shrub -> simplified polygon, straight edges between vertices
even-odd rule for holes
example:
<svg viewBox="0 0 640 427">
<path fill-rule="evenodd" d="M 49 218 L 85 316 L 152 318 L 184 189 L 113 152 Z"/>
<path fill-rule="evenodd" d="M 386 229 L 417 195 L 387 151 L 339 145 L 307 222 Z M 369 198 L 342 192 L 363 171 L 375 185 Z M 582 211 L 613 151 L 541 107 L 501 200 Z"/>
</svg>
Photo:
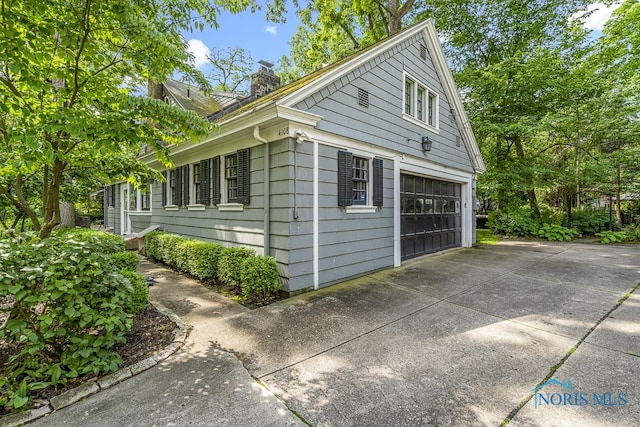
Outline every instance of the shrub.
<svg viewBox="0 0 640 427">
<path fill-rule="evenodd" d="M 165 233 L 160 236 L 159 241 L 159 250 L 160 259 L 167 264 L 172 267 L 177 268 L 178 246 L 183 242 L 187 240 L 185 237 L 178 235 Z"/>
<path fill-rule="evenodd" d="M 159 253 L 159 241 L 161 236 L 166 233 L 161 231 L 153 231 L 145 234 L 145 252 L 147 257 L 153 258 L 157 260 L 161 260 L 161 257 Z"/>
<path fill-rule="evenodd" d="M 148 285 L 144 276 L 134 271 L 127 270 L 120 272 L 129 282 L 131 286 L 128 300 L 125 305 L 125 309 L 127 313 L 134 315 L 144 310 L 147 306 L 149 298 L 149 292 Z"/>
<path fill-rule="evenodd" d="M 537 232 L 538 237 L 544 238 L 548 240 L 555 241 L 570 241 L 574 238 L 579 236 L 579 231 L 572 228 L 570 229 L 566 227 L 560 225 L 554 224 L 543 224 L 539 231 Z"/>
<path fill-rule="evenodd" d="M 136 272 L 139 264 L 139 258 L 136 252 L 129 251 L 124 252 L 119 252 L 112 255 L 111 261 L 111 265 L 119 271 L 127 271 Z"/>
<path fill-rule="evenodd" d="M 244 247 L 231 247 L 222 250 L 219 261 L 218 270 L 218 277 L 227 284 L 233 286 L 238 286 L 242 284 L 241 274 L 242 264 L 246 258 L 255 257 L 255 251 L 252 249 Z"/>
<path fill-rule="evenodd" d="M 517 208 L 513 208 L 497 211 L 493 211 L 488 214 L 487 226 L 496 234 L 511 236 L 525 236 L 536 235 L 540 227 L 540 220 L 536 218 L 534 212 L 530 209 L 526 207 L 521 207 Z"/>
<path fill-rule="evenodd" d="M 636 224 L 631 224 L 626 227 L 624 231 L 626 236 L 626 240 L 632 242 L 640 242 L 640 225 Z"/>
<path fill-rule="evenodd" d="M 189 268 L 189 272 L 194 276 L 202 280 L 214 279 L 219 273 L 219 262 L 223 247 L 217 243 L 197 241 L 191 241 L 189 248 L 190 257 Z"/>
<path fill-rule="evenodd" d="M 180 271 L 185 272 L 191 273 L 190 267 L 191 253 L 191 246 L 196 241 L 184 238 L 186 239 L 179 241 L 176 246 L 175 263 L 175 268 Z"/>
<path fill-rule="evenodd" d="M 258 300 L 264 300 L 279 290 L 279 274 L 277 268 L 277 264 L 274 258 L 263 256 L 253 256 L 244 259 L 241 265 L 240 275 L 242 294 L 245 299 L 253 301 Z"/>
<path fill-rule="evenodd" d="M 117 370 L 120 357 L 111 349 L 114 345 L 125 341 L 124 334 L 131 327 L 132 317 L 125 309 L 131 294 L 131 284 L 120 274 L 113 271 L 111 255 L 105 251 L 105 239 L 88 234 L 80 241 L 71 234 L 57 234 L 41 241 L 29 235 L 0 242 L 0 298 L 9 298 L 14 301 L 9 309 L 7 322 L 0 331 L 0 339 L 15 349 L 11 358 L 1 367 L 0 384 L 0 407 L 21 408 L 28 402 L 29 392 L 65 382 L 79 375 Z"/>
<path fill-rule="evenodd" d="M 601 237 L 601 243 L 607 244 L 610 243 L 620 243 L 626 241 L 626 233 L 622 231 L 602 231 L 604 232 L 597 233 L 596 236 Z"/>
<path fill-rule="evenodd" d="M 100 250 L 107 253 L 112 254 L 125 251 L 125 242 L 123 237 L 118 235 L 113 234 L 102 231 L 76 227 L 77 228 L 67 228 L 54 231 L 53 235 L 66 239 L 73 239 L 81 241 L 85 241 L 92 240 L 95 244 L 100 246 Z"/>
<path fill-rule="evenodd" d="M 609 217 L 607 213 L 590 209 L 582 210 L 572 211 L 572 226 L 578 229 L 583 234 L 595 235 L 595 234 L 608 229 L 609 221 Z M 564 221 L 564 225 L 566 225 L 566 215 Z"/>
</svg>

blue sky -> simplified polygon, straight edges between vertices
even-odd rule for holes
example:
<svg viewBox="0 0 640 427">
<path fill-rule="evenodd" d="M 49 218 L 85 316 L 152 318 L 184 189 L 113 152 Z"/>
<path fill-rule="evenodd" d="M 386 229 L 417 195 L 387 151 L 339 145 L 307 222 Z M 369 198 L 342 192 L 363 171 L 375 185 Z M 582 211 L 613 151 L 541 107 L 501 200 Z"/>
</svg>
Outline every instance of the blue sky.
<svg viewBox="0 0 640 427">
<path fill-rule="evenodd" d="M 249 51 L 255 63 L 261 59 L 276 64 L 283 55 L 289 55 L 290 51 L 289 42 L 296 31 L 300 21 L 293 12 L 288 13 L 286 24 L 278 24 L 266 21 L 265 11 L 261 10 L 254 13 L 248 12 L 237 14 L 225 12 L 218 17 L 219 28 L 206 29 L 202 32 L 198 31 L 185 35 L 190 47 L 190 51 L 194 55 L 196 60 L 195 65 L 207 74 L 211 70 L 207 65 L 206 56 L 212 50 L 241 47 Z"/>
<path fill-rule="evenodd" d="M 212 50 L 241 47 L 249 51 L 255 63 L 260 60 L 265 60 L 277 64 L 282 55 L 289 55 L 290 51 L 289 43 L 299 24 L 299 20 L 293 12 L 289 12 L 286 24 L 277 24 L 266 21 L 265 10 L 253 13 L 245 12 L 238 14 L 223 13 L 218 17 L 219 29 L 212 28 L 184 35 L 189 42 L 190 50 L 195 58 L 195 65 L 207 75 L 210 71 L 206 58 L 208 53 Z M 594 3 L 588 10 L 595 10 L 585 21 L 585 26 L 593 30 L 596 37 L 600 34 L 604 24 L 609 18 L 613 10 L 619 6 L 618 4 L 608 7 L 601 3 Z"/>
</svg>

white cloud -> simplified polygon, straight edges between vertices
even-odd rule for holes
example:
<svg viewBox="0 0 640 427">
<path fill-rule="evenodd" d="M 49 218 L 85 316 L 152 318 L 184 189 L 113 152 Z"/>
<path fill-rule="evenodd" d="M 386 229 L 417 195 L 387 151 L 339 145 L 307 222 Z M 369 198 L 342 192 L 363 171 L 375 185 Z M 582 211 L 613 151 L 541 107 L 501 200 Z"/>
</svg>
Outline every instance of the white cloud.
<svg viewBox="0 0 640 427">
<path fill-rule="evenodd" d="M 587 7 L 587 12 L 594 11 L 591 15 L 584 19 L 584 26 L 591 30 L 602 31 L 604 27 L 604 24 L 608 21 L 612 14 L 620 5 L 619 3 L 612 5 L 608 7 L 602 3 L 593 3 Z M 583 16 L 579 14 L 578 16 Z"/>
<path fill-rule="evenodd" d="M 266 33 L 273 36 L 277 35 L 277 27 L 275 26 L 267 26 L 265 30 Z"/>
<path fill-rule="evenodd" d="M 193 57 L 193 64 L 196 68 L 200 68 L 208 62 L 208 57 L 211 52 L 209 48 L 199 39 L 190 39 L 188 42 L 188 51 Z"/>
</svg>

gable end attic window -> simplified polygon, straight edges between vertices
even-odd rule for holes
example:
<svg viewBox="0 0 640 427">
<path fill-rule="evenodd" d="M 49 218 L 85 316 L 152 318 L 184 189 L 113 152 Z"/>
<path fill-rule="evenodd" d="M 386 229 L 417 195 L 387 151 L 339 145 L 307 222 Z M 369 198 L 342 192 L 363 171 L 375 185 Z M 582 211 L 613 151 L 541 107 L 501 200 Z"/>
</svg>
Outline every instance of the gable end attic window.
<svg viewBox="0 0 640 427">
<path fill-rule="evenodd" d="M 426 60 L 427 58 L 427 49 L 425 45 L 424 44 L 420 44 L 420 55 L 421 59 Z"/>
<path fill-rule="evenodd" d="M 358 89 L 358 105 L 367 108 L 369 107 L 369 92 L 363 89 L 359 88 Z"/>
<path fill-rule="evenodd" d="M 405 72 L 404 77 L 403 106 L 403 117 L 432 131 L 438 132 L 439 128 L 439 95 L 426 85 Z"/>
</svg>

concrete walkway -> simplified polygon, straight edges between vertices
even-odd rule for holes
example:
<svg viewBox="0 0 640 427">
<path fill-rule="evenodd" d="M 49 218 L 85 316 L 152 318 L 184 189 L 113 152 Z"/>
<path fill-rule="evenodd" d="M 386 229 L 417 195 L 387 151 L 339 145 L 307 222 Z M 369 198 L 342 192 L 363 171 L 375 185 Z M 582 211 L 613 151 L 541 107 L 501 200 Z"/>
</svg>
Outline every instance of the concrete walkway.
<svg viewBox="0 0 640 427">
<path fill-rule="evenodd" d="M 170 308 L 194 327 L 185 347 L 163 363 L 107 391 L 39 420 L 36 425 L 59 426 L 117 425 L 303 425 L 294 412 L 312 426 L 381 425 L 496 426 L 509 419 L 512 426 L 605 426 L 640 425 L 640 291 L 633 293 L 640 280 L 640 247 L 563 243 L 512 242 L 453 251 L 410 262 L 404 266 L 249 311 L 170 271 L 145 263 L 142 268 L 159 279 L 151 298 Z"/>
</svg>

